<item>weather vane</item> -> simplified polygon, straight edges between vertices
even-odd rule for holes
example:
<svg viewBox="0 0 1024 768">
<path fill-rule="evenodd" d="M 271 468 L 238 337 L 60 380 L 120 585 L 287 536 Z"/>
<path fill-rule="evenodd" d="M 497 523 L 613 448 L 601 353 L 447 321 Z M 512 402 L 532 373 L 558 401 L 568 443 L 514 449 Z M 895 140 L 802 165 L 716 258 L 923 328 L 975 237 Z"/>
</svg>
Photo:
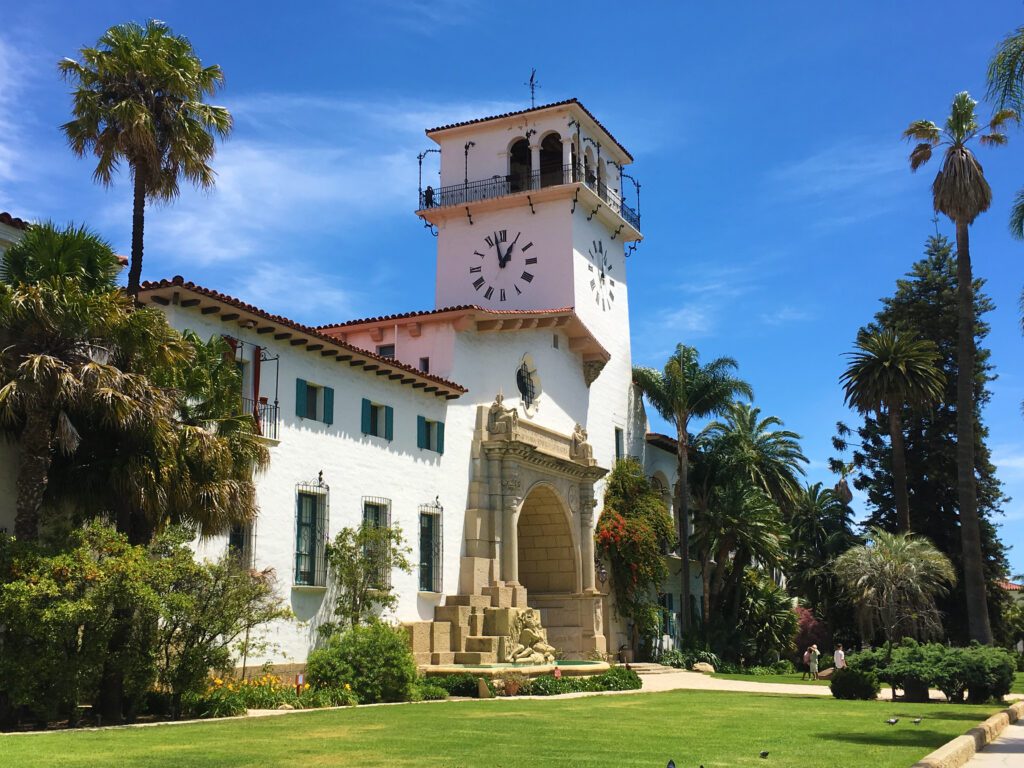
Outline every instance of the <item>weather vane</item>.
<svg viewBox="0 0 1024 768">
<path fill-rule="evenodd" d="M 532 67 L 530 77 L 528 82 L 523 84 L 528 86 L 530 90 L 531 100 L 531 108 L 535 107 L 535 90 L 542 87 L 536 78 L 536 69 Z"/>
</svg>

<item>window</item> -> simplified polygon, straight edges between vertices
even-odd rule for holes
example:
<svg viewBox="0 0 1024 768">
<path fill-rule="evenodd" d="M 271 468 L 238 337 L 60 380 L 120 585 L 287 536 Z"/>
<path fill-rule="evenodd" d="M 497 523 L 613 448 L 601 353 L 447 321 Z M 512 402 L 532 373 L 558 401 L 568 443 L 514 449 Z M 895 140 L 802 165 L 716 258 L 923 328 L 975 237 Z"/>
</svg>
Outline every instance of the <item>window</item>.
<svg viewBox="0 0 1024 768">
<path fill-rule="evenodd" d="M 391 503 L 389 499 L 377 497 L 363 497 L 363 524 L 368 527 L 379 529 L 391 527 L 390 507 Z M 376 561 L 380 564 L 378 570 L 374 577 L 373 587 L 383 590 L 391 588 L 391 571 L 387 564 L 381 561 L 383 554 L 379 555 L 368 547 L 363 551 L 364 558 L 371 561 Z"/>
<path fill-rule="evenodd" d="M 443 422 L 433 421 L 421 416 L 417 416 L 417 447 L 421 449 L 434 451 L 440 454 L 444 454 L 444 432 L 445 426 Z"/>
<path fill-rule="evenodd" d="M 381 357 L 392 359 L 395 359 L 395 344 L 377 345 L 377 354 Z"/>
<path fill-rule="evenodd" d="M 362 430 L 363 434 L 382 437 L 390 442 L 393 438 L 393 408 L 390 406 L 378 404 L 364 398 L 362 402 Z"/>
<path fill-rule="evenodd" d="M 554 349 L 559 349 L 559 347 L 560 343 L 558 334 L 556 333 L 557 334 L 553 334 L 552 340 L 552 344 Z"/>
<path fill-rule="evenodd" d="M 443 592 L 442 573 L 443 544 L 442 537 L 442 516 L 443 508 L 436 500 L 433 504 L 421 505 L 419 510 L 420 514 L 419 529 L 420 528 L 419 590 L 425 592 Z"/>
<path fill-rule="evenodd" d="M 517 386 L 521 396 L 524 407 L 528 409 L 532 406 L 536 398 L 535 384 L 532 371 L 530 369 L 525 359 L 518 369 L 516 378 Z"/>
<path fill-rule="evenodd" d="M 674 595 L 671 593 L 665 593 L 659 597 L 659 602 L 662 609 L 662 634 L 674 637 L 677 622 L 674 606 Z"/>
<path fill-rule="evenodd" d="M 316 385 L 303 379 L 296 379 L 296 414 L 300 419 L 317 420 L 329 425 L 333 423 L 333 410 L 334 392 L 333 388 Z"/>
<path fill-rule="evenodd" d="M 430 372 L 430 357 L 419 357 L 419 369 L 421 372 L 428 373 Z"/>
<path fill-rule="evenodd" d="M 247 568 L 252 568 L 254 563 L 254 541 L 255 537 L 253 523 L 232 525 L 228 537 L 228 554 L 240 565 Z"/>
<path fill-rule="evenodd" d="M 617 461 L 623 459 L 625 455 L 624 452 L 624 433 L 622 428 L 615 427 L 615 457 Z"/>
<path fill-rule="evenodd" d="M 325 586 L 327 569 L 326 554 L 328 504 L 328 487 L 319 481 L 315 484 L 299 484 L 297 492 L 295 566 L 294 583 L 299 586 Z"/>
</svg>

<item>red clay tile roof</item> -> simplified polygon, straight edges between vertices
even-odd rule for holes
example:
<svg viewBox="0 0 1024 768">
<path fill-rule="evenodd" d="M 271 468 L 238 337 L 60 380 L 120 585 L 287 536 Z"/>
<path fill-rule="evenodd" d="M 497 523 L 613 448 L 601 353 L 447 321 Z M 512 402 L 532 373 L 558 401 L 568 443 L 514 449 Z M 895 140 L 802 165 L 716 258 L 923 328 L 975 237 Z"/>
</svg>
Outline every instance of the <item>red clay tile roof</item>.
<svg viewBox="0 0 1024 768">
<path fill-rule="evenodd" d="M 999 586 L 1006 591 L 1016 592 L 1024 590 L 1024 585 L 1018 584 L 1012 582 L 1006 581 L 1000 581 Z"/>
<path fill-rule="evenodd" d="M 372 324 L 425 317 L 453 312 L 477 311 L 484 313 L 504 316 L 509 315 L 535 315 L 560 314 L 574 311 L 574 307 L 568 307 L 553 309 L 529 310 L 499 310 L 487 309 L 477 305 L 457 305 L 438 309 L 418 311 L 351 320 L 339 323 L 316 326 L 317 330 L 328 330 L 359 325 Z"/>
<path fill-rule="evenodd" d="M 415 379 L 433 383 L 443 389 L 448 398 L 457 397 L 469 390 L 458 383 L 434 375 L 428 374 L 394 359 L 382 357 L 372 352 L 354 346 L 322 333 L 316 329 L 299 323 L 279 315 L 274 315 L 234 297 L 186 281 L 179 275 L 169 280 L 145 281 L 141 284 L 139 296 L 142 300 L 146 295 L 170 288 L 180 288 L 201 296 L 210 298 L 217 302 L 237 308 L 276 324 L 288 327 L 329 344 L 354 353 L 358 355 L 384 364 L 388 367 L 406 372 Z"/>
<path fill-rule="evenodd" d="M 27 230 L 29 223 L 6 212 L 0 212 L 0 223 L 19 229 Z"/>
<path fill-rule="evenodd" d="M 429 129 L 425 132 L 428 136 L 432 133 L 479 123 L 516 116 L 561 106 L 576 105 L 596 124 L 632 162 L 633 157 L 600 121 L 576 98 L 561 101 L 502 114 L 474 119 L 457 123 L 449 124 Z"/>
</svg>

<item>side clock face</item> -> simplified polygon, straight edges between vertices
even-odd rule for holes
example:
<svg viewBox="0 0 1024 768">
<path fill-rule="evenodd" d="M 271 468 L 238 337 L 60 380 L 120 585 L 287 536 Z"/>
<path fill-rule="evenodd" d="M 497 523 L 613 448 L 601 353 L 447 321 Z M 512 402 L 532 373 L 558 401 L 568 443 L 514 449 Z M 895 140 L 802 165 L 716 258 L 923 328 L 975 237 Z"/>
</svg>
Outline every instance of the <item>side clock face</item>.
<svg viewBox="0 0 1024 768">
<path fill-rule="evenodd" d="M 469 270 L 469 279 L 474 289 L 487 301 L 507 302 L 524 293 L 534 281 L 538 263 L 536 252 L 530 253 L 533 243 L 520 231 L 511 235 L 508 229 L 497 229 L 484 237 L 483 244 L 473 252 L 473 258 Z"/>
<path fill-rule="evenodd" d="M 594 295 L 596 304 L 604 311 L 611 309 L 614 299 L 615 280 L 611 276 L 613 267 L 608 258 L 601 240 L 595 240 L 588 252 L 590 263 L 588 264 L 589 284 Z"/>
</svg>

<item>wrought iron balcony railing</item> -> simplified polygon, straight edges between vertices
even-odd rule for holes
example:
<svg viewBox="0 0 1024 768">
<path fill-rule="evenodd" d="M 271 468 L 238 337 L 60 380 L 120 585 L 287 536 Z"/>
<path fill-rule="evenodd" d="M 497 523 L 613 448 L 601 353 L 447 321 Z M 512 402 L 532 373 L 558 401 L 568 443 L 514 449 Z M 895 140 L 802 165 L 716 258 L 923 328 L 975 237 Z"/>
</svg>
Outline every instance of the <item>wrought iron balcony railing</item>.
<svg viewBox="0 0 1024 768">
<path fill-rule="evenodd" d="M 639 231 L 640 223 L 639 213 L 624 202 L 617 191 L 610 188 L 582 165 L 553 166 L 522 174 L 496 175 L 488 179 L 467 182 L 438 188 L 427 187 L 419 193 L 419 210 L 442 207 L 463 205 L 557 185 L 583 183 L 597 195 L 629 224 Z"/>
<path fill-rule="evenodd" d="M 277 440 L 279 429 L 279 407 L 277 403 L 264 402 L 263 400 L 255 401 L 251 398 L 241 398 L 241 412 L 253 416 L 256 421 L 259 434 L 264 437 Z"/>
</svg>

